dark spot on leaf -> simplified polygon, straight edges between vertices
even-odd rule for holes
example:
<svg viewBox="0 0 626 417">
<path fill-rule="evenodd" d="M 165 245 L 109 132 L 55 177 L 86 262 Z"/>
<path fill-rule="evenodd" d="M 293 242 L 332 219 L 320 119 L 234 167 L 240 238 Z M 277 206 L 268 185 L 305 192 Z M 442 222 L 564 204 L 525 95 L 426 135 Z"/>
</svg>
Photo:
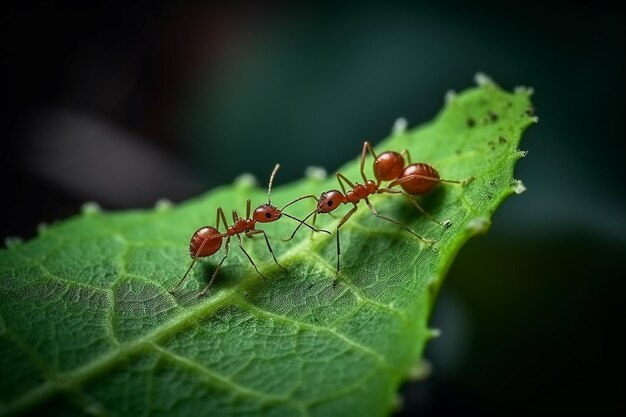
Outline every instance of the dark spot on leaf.
<svg viewBox="0 0 626 417">
<path fill-rule="evenodd" d="M 530 117 L 534 116 L 535 114 L 535 109 L 533 107 L 529 107 L 531 108 L 528 108 L 525 112 L 526 115 Z"/>
<path fill-rule="evenodd" d="M 498 115 L 497 113 L 493 111 L 489 111 L 488 116 L 489 114 L 489 117 L 492 122 L 496 122 L 497 121 L 499 116 Z"/>
<path fill-rule="evenodd" d="M 506 138 L 505 138 L 502 136 L 501 135 L 498 139 L 498 142 L 501 144 L 503 144 L 507 142 Z"/>
<path fill-rule="evenodd" d="M 476 123 L 474 119 L 472 118 L 468 118 L 467 121 L 467 126 L 471 128 L 475 126 Z"/>
</svg>

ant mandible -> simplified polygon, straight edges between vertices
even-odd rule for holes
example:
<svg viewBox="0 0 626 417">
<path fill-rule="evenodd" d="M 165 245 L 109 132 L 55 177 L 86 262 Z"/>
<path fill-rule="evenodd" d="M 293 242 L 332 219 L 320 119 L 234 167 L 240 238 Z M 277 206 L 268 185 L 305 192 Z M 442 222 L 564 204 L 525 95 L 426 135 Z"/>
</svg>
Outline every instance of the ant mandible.
<svg viewBox="0 0 626 417">
<path fill-rule="evenodd" d="M 340 220 L 336 228 L 336 238 L 337 258 L 335 282 L 340 268 L 340 241 L 339 230 L 358 209 L 358 203 L 363 199 L 373 215 L 401 227 L 424 242 L 431 244 L 435 241 L 420 236 L 404 224 L 378 213 L 368 199 L 370 195 L 385 193 L 402 195 L 409 201 L 423 214 L 431 220 L 444 227 L 448 227 L 452 224 L 448 221 L 442 223 L 435 219 L 410 196 L 426 194 L 431 191 L 441 182 L 465 184 L 474 179 L 472 177 L 462 181 L 441 179 L 437 171 L 430 165 L 423 163 L 410 164 L 410 155 L 407 149 L 399 153 L 391 151 L 385 152 L 377 156 L 369 142 L 365 141 L 361 153 L 360 171 L 364 184 L 354 184 L 338 171 L 335 175 L 343 191 L 329 190 L 321 194 L 315 211 L 304 219 L 314 214 L 313 222 L 314 226 L 317 214 L 331 213 L 341 205 L 350 203 L 354 206 Z M 374 159 L 373 170 L 376 182 L 367 178 L 364 171 L 365 161 L 368 150 Z M 287 241 L 293 238 L 302 224 L 301 222 Z M 386 187 L 381 187 L 382 181 L 389 181 L 394 180 Z M 410 165 L 406 167 L 403 154 L 407 156 Z M 395 185 L 400 185 L 405 191 L 394 189 Z M 346 192 L 344 182 L 352 189 Z"/>
<path fill-rule="evenodd" d="M 330 234 L 328 230 L 318 229 L 306 223 L 306 219 L 302 220 L 282 211 L 287 207 L 296 202 L 308 198 L 318 199 L 313 195 L 306 195 L 291 201 L 279 209 L 271 204 L 271 189 L 274 178 L 280 166 L 276 164 L 271 174 L 268 187 L 268 203 L 258 206 L 250 218 L 251 200 L 247 200 L 245 218 L 240 218 L 236 210 L 232 211 L 233 224 L 229 227 L 222 207 L 217 207 L 216 222 L 216 227 L 205 226 L 197 230 L 190 239 L 190 254 L 192 261 L 186 272 L 177 284 L 169 292 L 174 293 L 183 283 L 198 259 L 215 254 L 221 248 L 223 238 L 226 238 L 224 255 L 218 264 L 209 282 L 202 291 L 198 293 L 198 297 L 205 296 L 212 283 L 229 254 L 229 246 L 232 236 L 237 236 L 239 248 L 246 256 L 258 274 L 265 280 L 265 275 L 260 272 L 252 258 L 243 246 L 241 235 L 251 238 L 257 234 L 262 234 L 269 250 L 275 262 L 281 269 L 286 270 L 278 262 L 270 244 L 269 239 L 264 230 L 256 229 L 256 222 L 267 223 L 276 221 L 283 215 L 298 222 L 298 227 L 303 224 L 316 232 L 324 232 Z M 220 230 L 220 219 L 226 230 L 223 234 Z"/>
</svg>

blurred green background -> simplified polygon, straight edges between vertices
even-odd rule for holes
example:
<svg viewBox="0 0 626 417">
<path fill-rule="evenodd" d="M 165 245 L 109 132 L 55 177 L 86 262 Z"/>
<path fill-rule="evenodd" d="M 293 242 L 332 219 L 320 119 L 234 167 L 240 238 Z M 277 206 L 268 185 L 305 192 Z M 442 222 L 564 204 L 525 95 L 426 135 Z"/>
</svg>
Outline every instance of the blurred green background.
<svg viewBox="0 0 626 417">
<path fill-rule="evenodd" d="M 2 169 L 5 193 L 1 227 L 2 236 L 35 237 L 37 224 L 65 218 L 77 212 L 84 201 L 95 200 L 108 210 L 152 206 L 159 197 L 180 201 L 230 181 L 243 172 L 251 172 L 264 182 L 275 161 L 282 164 L 277 184 L 300 178 L 306 166 L 323 166 L 330 172 L 358 154 L 364 138 L 376 143 L 388 134 L 396 117 L 405 117 L 411 127 L 430 120 L 442 106 L 445 91 L 468 88 L 476 71 L 484 71 L 509 91 L 518 85 L 532 85 L 539 122 L 526 133 L 521 148 L 530 152 L 515 172 L 529 190 L 505 202 L 487 236 L 473 239 L 460 253 L 447 278 L 433 316 L 433 325 L 442 329 L 442 336 L 429 346 L 426 355 L 434 367 L 431 379 L 403 386 L 403 409 L 397 415 L 512 415 L 617 413 L 624 411 L 624 253 L 626 234 L 624 211 L 624 12 L 607 4 L 565 4 L 552 8 L 528 3 L 479 5 L 472 3 L 380 3 L 291 6 L 265 2 L 252 5 L 158 4 L 154 2 L 134 2 L 123 6 L 13 4 L 2 13 L 5 100 Z"/>
</svg>

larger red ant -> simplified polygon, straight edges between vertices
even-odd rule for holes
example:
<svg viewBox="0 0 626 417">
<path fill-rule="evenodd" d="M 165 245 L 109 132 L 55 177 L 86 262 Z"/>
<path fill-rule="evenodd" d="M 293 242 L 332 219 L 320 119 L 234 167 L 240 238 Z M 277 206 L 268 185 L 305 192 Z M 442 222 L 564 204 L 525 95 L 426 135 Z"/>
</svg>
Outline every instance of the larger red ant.
<svg viewBox="0 0 626 417">
<path fill-rule="evenodd" d="M 468 184 L 474 178 L 472 177 L 462 181 L 441 179 L 436 169 L 425 163 L 419 163 L 411 164 L 408 149 L 400 153 L 391 151 L 385 152 L 377 156 L 369 142 L 365 141 L 361 153 L 360 171 L 364 184 L 353 183 L 338 171 L 336 175 L 342 191 L 332 190 L 321 193 L 316 209 L 303 220 L 314 214 L 313 224 L 314 226 L 317 214 L 331 213 L 341 205 L 350 203 L 354 206 L 340 220 L 336 228 L 337 268 L 336 278 L 340 267 L 340 243 L 339 230 L 358 209 L 358 203 L 363 199 L 373 215 L 399 226 L 426 243 L 431 244 L 435 241 L 420 236 L 404 224 L 378 213 L 368 199 L 370 195 L 383 193 L 396 194 L 401 194 L 409 201 L 423 214 L 431 220 L 444 227 L 448 227 L 452 224 L 448 221 L 440 222 L 433 217 L 413 199 L 411 195 L 422 195 L 429 192 L 442 182 L 461 184 Z M 374 159 L 373 170 L 376 182 L 367 178 L 364 171 L 365 161 L 368 150 Z M 300 223 L 288 240 L 292 239 L 302 224 Z M 382 181 L 391 181 L 387 187 L 381 187 Z M 408 158 L 410 164 L 405 167 L 405 162 L 403 154 Z M 398 185 L 405 191 L 391 188 Z M 343 182 L 352 189 L 347 192 Z"/>
<path fill-rule="evenodd" d="M 330 234 L 330 232 L 322 229 L 318 229 L 306 223 L 306 219 L 301 220 L 284 212 L 285 208 L 298 201 L 308 198 L 318 199 L 313 195 L 307 195 L 291 201 L 279 209 L 271 204 L 271 190 L 274 177 L 280 166 L 276 164 L 271 174 L 268 187 L 268 203 L 258 206 L 250 218 L 251 200 L 247 200 L 245 218 L 240 218 L 236 210 L 232 210 L 233 224 L 229 227 L 222 208 L 218 206 L 216 217 L 216 227 L 205 226 L 197 230 L 193 235 L 190 242 L 190 254 L 192 261 L 182 278 L 170 291 L 171 294 L 180 287 L 199 258 L 211 256 L 221 248 L 223 238 L 226 238 L 225 253 L 216 268 L 209 282 L 202 291 L 198 293 L 198 297 L 205 296 L 225 260 L 229 254 L 230 237 L 237 236 L 239 247 L 246 256 L 258 274 L 265 280 L 265 275 L 260 272 L 252 258 L 244 248 L 242 242 L 241 235 L 251 238 L 257 234 L 263 234 L 268 248 L 275 262 L 281 269 L 285 270 L 277 260 L 271 246 L 267 235 L 264 230 L 256 229 L 256 222 L 264 223 L 273 222 L 280 219 L 282 215 L 299 222 L 298 228 L 303 224 L 316 232 L 324 232 Z M 226 229 L 225 233 L 220 233 L 220 219 Z"/>
</svg>

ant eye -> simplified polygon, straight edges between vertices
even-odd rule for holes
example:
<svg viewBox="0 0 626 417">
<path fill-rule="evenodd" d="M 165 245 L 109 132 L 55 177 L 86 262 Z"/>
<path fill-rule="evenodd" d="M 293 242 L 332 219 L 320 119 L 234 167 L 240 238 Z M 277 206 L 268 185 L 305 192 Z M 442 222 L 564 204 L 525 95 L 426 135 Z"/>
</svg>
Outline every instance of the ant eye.
<svg viewBox="0 0 626 417">
<path fill-rule="evenodd" d="M 328 206 L 332 206 L 334 204 L 332 200 L 329 200 L 327 203 Z"/>
<path fill-rule="evenodd" d="M 265 214 L 265 217 L 269 219 L 269 218 L 273 217 L 272 216 L 269 212 Z"/>
</svg>

